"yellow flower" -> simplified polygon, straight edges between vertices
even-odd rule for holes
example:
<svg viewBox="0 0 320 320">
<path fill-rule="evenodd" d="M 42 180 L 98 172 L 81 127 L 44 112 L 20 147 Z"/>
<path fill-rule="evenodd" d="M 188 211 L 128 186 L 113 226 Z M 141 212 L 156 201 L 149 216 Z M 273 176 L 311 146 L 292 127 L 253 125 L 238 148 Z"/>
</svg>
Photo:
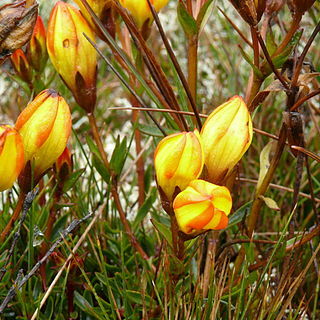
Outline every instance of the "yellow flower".
<svg viewBox="0 0 320 320">
<path fill-rule="evenodd" d="M 19 133 L 13 128 L 9 126 L 4 125 L 0 125 L 0 191 L 3 191 L 12 187 L 13 184 L 19 175 L 24 165 L 24 152 L 22 139 Z"/>
<path fill-rule="evenodd" d="M 149 7 L 147 0 L 119 0 L 120 4 L 129 11 L 137 24 L 137 26 L 141 29 L 146 22 L 151 22 L 153 19 L 152 13 Z M 167 4 L 169 0 L 150 0 L 153 5 L 156 11 L 158 12 Z"/>
<path fill-rule="evenodd" d="M 89 113 L 93 111 L 96 101 L 96 89 L 97 61 L 96 52 L 94 48 L 83 34 L 85 34 L 92 40 L 94 40 L 94 33 L 86 21 L 78 10 L 69 4 L 59 1 L 56 4 L 51 13 L 48 25 L 47 36 L 47 47 L 50 59 L 55 68 L 61 77 L 72 92 L 78 104 Z"/>
<path fill-rule="evenodd" d="M 205 165 L 207 169 L 208 179 L 211 183 L 221 184 L 250 146 L 252 140 L 253 130 L 251 118 L 246 105 L 241 97 L 235 96 L 214 110 L 204 124 L 200 134 L 202 139 L 205 158 Z"/>
<path fill-rule="evenodd" d="M 51 89 L 48 89 L 41 92 L 22 112 L 19 116 L 16 123 L 16 128 L 22 136 L 25 150 L 25 164 L 29 161 L 33 162 L 35 178 L 39 178 L 46 170 L 50 168 L 63 152 L 66 146 L 71 130 L 71 116 L 68 104 L 65 101 L 58 93 Z"/>
<path fill-rule="evenodd" d="M 108 16 L 112 3 L 113 0 L 87 0 L 88 5 L 90 6 L 93 11 L 104 25 L 106 26 L 110 17 Z M 93 30 L 101 37 L 102 37 L 91 16 L 87 10 L 86 9 L 81 0 L 73 0 L 75 1 L 79 7 L 81 12 L 92 29 Z"/>
<path fill-rule="evenodd" d="M 156 149 L 154 159 L 157 181 L 158 185 L 167 197 L 169 201 L 173 200 L 174 194 L 186 188 L 190 181 L 198 178 L 202 172 L 203 164 L 203 153 L 200 138 L 198 131 L 193 132 L 184 132 L 170 135 L 161 140 Z"/>
<path fill-rule="evenodd" d="M 219 230 L 225 228 L 228 223 L 228 216 L 232 207 L 232 199 L 229 190 L 225 187 L 212 184 L 203 180 L 195 180 L 190 183 L 186 189 L 177 195 L 174 201 L 173 206 L 175 214 L 180 230 L 187 234 L 204 230 Z"/>
</svg>

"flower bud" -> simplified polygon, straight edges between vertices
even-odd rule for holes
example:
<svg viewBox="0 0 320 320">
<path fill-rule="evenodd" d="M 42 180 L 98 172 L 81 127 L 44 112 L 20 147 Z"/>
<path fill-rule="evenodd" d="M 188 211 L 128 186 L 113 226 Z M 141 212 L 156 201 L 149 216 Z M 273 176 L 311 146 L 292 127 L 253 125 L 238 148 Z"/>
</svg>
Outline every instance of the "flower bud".
<svg viewBox="0 0 320 320">
<path fill-rule="evenodd" d="M 130 12 L 136 23 L 139 29 L 143 29 L 142 28 L 145 23 L 150 23 L 153 19 L 152 13 L 149 7 L 147 0 L 119 0 L 120 4 Z M 149 1 L 151 2 L 157 12 L 158 12 L 167 4 L 169 0 L 153 0 Z"/>
<path fill-rule="evenodd" d="M 31 39 L 28 45 L 27 52 L 27 56 L 30 63 L 35 70 L 39 72 L 42 72 L 47 62 L 48 56 L 46 45 L 46 32 L 44 24 L 42 18 L 38 15 Z"/>
<path fill-rule="evenodd" d="M 112 1 L 114 0 L 87 0 L 88 4 L 109 32 L 109 33 L 114 34 L 114 23 L 113 18 L 111 13 Z M 100 38 L 104 39 L 104 38 L 100 31 L 96 26 L 90 14 L 86 9 L 81 0 L 74 0 L 77 4 L 79 7 L 81 12 L 90 26 Z"/>
<path fill-rule="evenodd" d="M 94 34 L 86 21 L 78 10 L 72 6 L 64 2 L 58 1 L 52 11 L 49 20 L 47 34 L 47 47 L 50 59 L 55 68 L 63 80 L 72 92 L 77 103 L 89 113 L 93 111 L 96 101 L 96 89 L 97 63 L 96 52 L 94 48 L 85 37 L 84 34 L 92 40 L 94 39 Z"/>
<path fill-rule="evenodd" d="M 201 135 L 204 152 L 206 170 L 207 168 L 208 180 L 213 183 L 221 184 L 249 147 L 252 140 L 253 130 L 251 118 L 246 105 L 241 97 L 235 96 L 214 110 L 204 123 L 201 131 Z"/>
<path fill-rule="evenodd" d="M 189 234 L 197 231 L 208 230 L 219 230 L 225 228 L 228 223 L 228 216 L 232 207 L 232 199 L 229 191 L 226 187 L 213 184 L 203 180 L 194 180 L 188 185 L 186 189 L 177 195 L 174 201 L 173 206 L 175 214 L 180 230 L 187 234 Z"/>
<path fill-rule="evenodd" d="M 35 4 L 28 8 L 26 8 L 25 1 L 21 1 L 16 3 L 4 5 L 0 7 L 0 62 L 7 56 L 8 56 L 13 52 L 23 46 L 30 40 L 36 20 L 38 11 L 38 4 Z"/>
<path fill-rule="evenodd" d="M 59 157 L 56 162 L 54 167 L 58 181 L 65 181 L 72 172 L 73 168 L 73 164 L 72 155 L 68 147 L 66 147 L 62 154 Z"/>
<path fill-rule="evenodd" d="M 41 92 L 22 112 L 19 116 L 16 123 L 16 128 L 22 136 L 25 150 L 25 162 L 31 161 L 33 165 L 35 181 L 40 178 L 43 173 L 52 166 L 65 149 L 71 130 L 71 116 L 68 104 L 58 93 L 51 89 L 48 89 Z"/>
<path fill-rule="evenodd" d="M 10 57 L 12 65 L 14 68 L 17 75 L 24 81 L 28 83 L 32 82 L 32 70 L 28 61 L 27 58 L 24 53 L 21 49 L 17 49 Z"/>
<path fill-rule="evenodd" d="M 190 181 L 198 178 L 202 172 L 203 164 L 203 152 L 200 137 L 198 131 L 193 132 L 184 132 L 170 135 L 161 140 L 156 149 L 154 156 L 155 169 L 158 186 L 165 195 L 169 201 L 173 200 L 175 194 L 186 188 Z"/>
<path fill-rule="evenodd" d="M 9 126 L 4 125 L 0 125 L 0 191 L 3 191 L 12 187 L 13 184 L 19 175 L 24 165 L 24 151 L 22 139 L 19 133 L 13 128 Z"/>
</svg>

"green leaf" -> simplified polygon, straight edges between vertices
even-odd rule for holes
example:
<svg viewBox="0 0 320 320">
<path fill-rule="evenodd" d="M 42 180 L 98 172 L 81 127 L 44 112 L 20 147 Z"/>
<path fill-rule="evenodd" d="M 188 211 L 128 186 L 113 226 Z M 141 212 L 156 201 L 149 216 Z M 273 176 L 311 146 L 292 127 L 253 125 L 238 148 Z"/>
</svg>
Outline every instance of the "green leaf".
<svg viewBox="0 0 320 320">
<path fill-rule="evenodd" d="M 65 183 L 63 187 L 63 192 L 67 192 L 68 191 L 73 187 L 80 177 L 85 171 L 87 169 L 83 168 L 72 173 Z"/>
<path fill-rule="evenodd" d="M 103 319 L 102 317 L 98 315 L 91 304 L 81 295 L 76 291 L 74 293 L 74 301 L 77 306 L 84 312 L 89 314 L 97 319 Z"/>
<path fill-rule="evenodd" d="M 229 220 L 229 223 L 227 228 L 229 228 L 241 222 L 242 220 L 247 214 L 250 210 L 252 202 L 253 201 L 250 201 L 248 202 L 239 208 L 236 212 L 232 214 Z"/>
<path fill-rule="evenodd" d="M 215 1 L 216 0 L 207 0 L 207 2 L 203 4 L 197 17 L 196 22 L 199 30 L 199 34 L 202 31 L 209 18 L 212 13 L 214 7 Z"/>
<path fill-rule="evenodd" d="M 127 140 L 126 136 L 120 143 L 120 136 L 118 136 L 116 141 L 116 145 L 110 161 L 110 168 L 118 175 L 120 174 L 123 168 L 127 154 Z"/>
<path fill-rule="evenodd" d="M 265 197 L 261 195 L 262 196 L 259 196 L 260 199 L 264 201 L 267 206 L 271 209 L 276 211 L 280 211 L 280 209 L 278 205 L 275 200 L 272 199 L 268 197 Z"/>
<path fill-rule="evenodd" d="M 172 237 L 170 228 L 163 223 L 157 220 L 154 214 L 153 217 L 151 220 L 152 223 L 159 233 L 164 237 L 171 247 L 172 247 Z"/>
<path fill-rule="evenodd" d="M 69 215 L 67 214 L 65 214 L 58 219 L 54 225 L 51 238 L 52 240 L 55 239 L 60 236 L 60 232 L 65 229 L 66 224 L 69 217 Z M 50 240 L 49 238 L 48 240 Z"/>
<path fill-rule="evenodd" d="M 147 198 L 143 204 L 139 209 L 136 217 L 132 225 L 133 230 L 136 231 L 136 230 L 147 214 L 155 201 L 157 196 L 157 192 L 156 189 L 154 189 L 150 196 Z"/>
<path fill-rule="evenodd" d="M 251 59 L 245 52 L 241 46 L 238 46 L 240 50 L 240 52 L 243 58 L 249 63 L 252 68 L 254 72 L 259 78 L 263 79 L 264 77 L 263 73 L 256 67 Z"/>
<path fill-rule="evenodd" d="M 260 168 L 259 177 L 256 189 L 259 190 L 260 186 L 263 181 L 268 170 L 270 165 L 270 161 L 269 160 L 271 151 L 275 144 L 275 142 L 274 141 L 270 141 L 262 150 L 260 154 Z"/>
<path fill-rule="evenodd" d="M 92 162 L 93 166 L 97 171 L 105 182 L 108 183 L 109 183 L 110 177 L 110 175 L 103 162 L 100 157 L 93 153 L 92 156 Z"/>
<path fill-rule="evenodd" d="M 198 32 L 198 28 L 197 24 L 195 20 L 188 12 L 185 6 L 180 1 L 178 4 L 177 11 L 178 19 L 185 33 L 189 36 L 196 35 Z"/>
<path fill-rule="evenodd" d="M 89 148 L 91 152 L 92 153 L 100 156 L 100 153 L 95 143 L 91 138 L 90 136 L 86 136 L 86 141 Z"/>
<path fill-rule="evenodd" d="M 126 293 L 129 300 L 136 304 L 141 305 L 146 305 L 146 307 L 150 307 L 154 302 L 152 298 L 150 296 L 146 295 L 142 295 L 141 292 L 132 290 L 126 290 Z"/>
<path fill-rule="evenodd" d="M 163 135 L 161 131 L 155 126 L 140 124 L 138 124 L 138 128 L 140 132 L 145 134 L 149 136 L 158 137 L 163 137 Z"/>
<path fill-rule="evenodd" d="M 272 61 L 275 67 L 278 68 L 282 67 L 283 63 L 287 60 L 289 56 L 292 52 L 295 47 L 298 43 L 302 35 L 302 31 L 300 30 L 295 34 L 285 49 L 278 55 L 274 57 L 272 57 Z"/>
<path fill-rule="evenodd" d="M 267 33 L 266 38 L 266 44 L 267 50 L 270 56 L 272 56 L 276 50 L 277 48 L 277 44 L 275 42 L 274 35 L 272 31 L 270 30 L 271 31 Z"/>
</svg>

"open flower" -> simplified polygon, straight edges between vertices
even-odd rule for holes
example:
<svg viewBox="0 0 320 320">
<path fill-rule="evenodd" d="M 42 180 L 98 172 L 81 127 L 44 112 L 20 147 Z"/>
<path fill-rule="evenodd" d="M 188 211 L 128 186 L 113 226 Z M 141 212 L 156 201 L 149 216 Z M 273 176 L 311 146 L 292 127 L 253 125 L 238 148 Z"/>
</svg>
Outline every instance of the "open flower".
<svg viewBox="0 0 320 320">
<path fill-rule="evenodd" d="M 24 166 L 24 152 L 22 139 L 19 133 L 15 129 L 10 126 L 4 125 L 0 125 L 0 191 L 3 191 L 7 189 L 11 188 L 15 180 L 16 180 Z"/>
<path fill-rule="evenodd" d="M 246 105 L 241 97 L 235 96 L 214 110 L 207 119 L 202 128 L 200 135 L 201 135 L 205 158 L 205 165 L 207 169 L 208 179 L 211 183 L 222 184 L 224 180 L 244 154 L 251 144 L 253 132 L 251 117 Z"/>
<path fill-rule="evenodd" d="M 53 65 L 73 94 L 77 103 L 89 113 L 93 111 L 96 101 L 96 89 L 97 63 L 96 52 L 94 48 L 85 37 L 84 34 L 92 40 L 95 38 L 94 33 L 82 15 L 79 10 L 68 4 L 61 1 L 58 1 L 52 11 L 49 20 L 47 34 L 47 47 L 50 59 Z"/>
<path fill-rule="evenodd" d="M 71 130 L 71 116 L 68 104 L 57 92 L 51 89 L 48 89 L 41 92 L 22 112 L 19 116 L 16 123 L 16 128 L 22 136 L 25 150 L 25 162 L 31 161 L 33 164 L 35 179 L 39 178 L 46 170 L 50 168 L 63 152 L 66 146 Z"/>
<path fill-rule="evenodd" d="M 141 29 L 145 23 L 148 23 L 154 20 L 153 19 L 152 13 L 149 7 L 147 0 L 119 0 L 120 4 L 130 12 L 136 23 L 139 28 Z M 151 2 L 157 12 L 161 10 L 168 2 L 170 0 L 151 0 Z"/>
<path fill-rule="evenodd" d="M 202 172 L 203 164 L 203 153 L 200 138 L 198 131 L 193 132 L 184 132 L 170 135 L 161 140 L 157 147 L 154 155 L 154 159 L 157 182 L 159 187 L 166 196 L 169 201 L 173 200 L 174 195 L 180 191 L 185 189 L 189 183 L 191 181 L 198 178 Z"/>
<path fill-rule="evenodd" d="M 201 180 L 194 180 L 188 185 L 186 189 L 177 195 L 174 201 L 173 206 L 175 214 L 180 230 L 187 234 L 199 231 L 212 229 L 213 230 L 219 230 L 225 228 L 228 223 L 228 215 L 232 207 L 232 199 L 229 191 L 226 187 L 217 185 Z"/>
</svg>

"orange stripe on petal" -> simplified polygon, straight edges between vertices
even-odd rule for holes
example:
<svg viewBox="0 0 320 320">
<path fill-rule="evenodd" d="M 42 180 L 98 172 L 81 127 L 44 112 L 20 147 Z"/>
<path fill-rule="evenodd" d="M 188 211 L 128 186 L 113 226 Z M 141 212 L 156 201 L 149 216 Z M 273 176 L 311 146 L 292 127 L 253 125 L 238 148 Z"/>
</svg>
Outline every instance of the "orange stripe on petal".
<svg viewBox="0 0 320 320">
<path fill-rule="evenodd" d="M 215 228 L 215 230 L 220 230 L 225 229 L 228 225 L 228 220 L 229 220 L 225 213 L 224 212 L 220 212 L 221 214 L 220 222 L 218 224 Z"/>
<path fill-rule="evenodd" d="M 212 218 L 214 213 L 214 209 L 211 203 L 210 206 L 196 217 L 197 218 L 192 219 L 188 224 L 188 227 L 198 230 L 202 230 L 204 226 L 208 224 Z"/>
</svg>

